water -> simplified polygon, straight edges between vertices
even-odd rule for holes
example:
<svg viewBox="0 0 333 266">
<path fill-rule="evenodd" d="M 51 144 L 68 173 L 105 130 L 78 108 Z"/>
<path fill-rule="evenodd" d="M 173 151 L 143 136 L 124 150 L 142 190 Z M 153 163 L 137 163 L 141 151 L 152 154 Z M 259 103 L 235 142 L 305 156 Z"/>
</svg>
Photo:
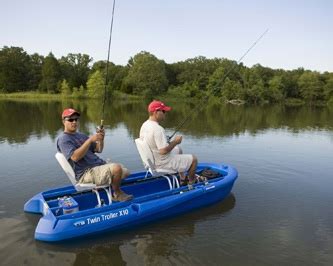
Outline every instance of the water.
<svg viewBox="0 0 333 266">
<path fill-rule="evenodd" d="M 67 185 L 69 181 L 54 158 L 56 137 L 62 130 L 60 115 L 64 107 L 73 106 L 82 112 L 81 132 L 92 133 L 100 118 L 100 102 L 2 101 L 0 103 L 0 260 L 2 265 L 205 265 L 332 265 L 333 261 L 333 174 L 332 156 L 333 152 L 333 110 L 326 108 L 289 108 L 278 106 L 264 107 L 208 106 L 183 128 L 180 133 L 184 137 L 182 148 L 187 152 L 196 154 L 200 161 L 229 163 L 239 170 L 239 177 L 230 196 L 222 202 L 175 218 L 117 233 L 110 233 L 60 244 L 51 244 L 35 241 L 33 237 L 35 227 L 40 216 L 23 213 L 23 204 L 35 194 L 46 189 Z M 109 103 L 105 117 L 106 129 L 105 149 L 102 154 L 103 158 L 121 162 L 133 171 L 142 169 L 142 165 L 134 143 L 134 138 L 138 135 L 140 126 L 147 116 L 145 103 Z M 165 126 L 170 134 L 179 121 L 196 107 L 194 105 L 171 103 L 174 108 L 167 116 Z"/>
</svg>

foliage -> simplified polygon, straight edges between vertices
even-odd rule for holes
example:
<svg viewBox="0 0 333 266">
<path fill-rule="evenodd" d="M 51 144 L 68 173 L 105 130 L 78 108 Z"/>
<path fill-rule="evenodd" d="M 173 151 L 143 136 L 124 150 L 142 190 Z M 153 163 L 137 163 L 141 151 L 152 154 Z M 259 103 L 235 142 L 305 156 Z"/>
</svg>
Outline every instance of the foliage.
<svg viewBox="0 0 333 266">
<path fill-rule="evenodd" d="M 190 100 L 193 98 L 201 98 L 203 95 L 199 88 L 198 84 L 194 82 L 195 83 L 189 83 L 185 82 L 184 84 L 177 86 L 173 86 L 169 88 L 168 92 L 168 96 L 174 98 L 179 99 Z"/>
<path fill-rule="evenodd" d="M 72 91 L 70 87 L 69 86 L 68 82 L 64 79 L 61 84 L 60 89 L 60 93 L 61 91 L 62 96 L 70 96 L 72 93 Z"/>
<path fill-rule="evenodd" d="M 208 59 L 202 56 L 192 58 L 184 61 L 173 64 L 173 74 L 176 78 L 176 83 L 173 85 L 178 85 L 186 83 L 191 83 L 195 82 L 199 87 L 200 90 L 205 90 L 208 84 L 210 75 L 212 75 L 214 72 L 221 64 L 226 63 L 225 59 Z"/>
<path fill-rule="evenodd" d="M 274 76 L 273 78 L 268 81 L 268 87 L 266 91 L 264 92 L 265 94 L 265 99 L 267 99 L 270 103 L 274 102 L 278 102 L 282 100 L 283 98 L 283 93 L 285 90 L 285 89 L 282 77 L 280 76 Z"/>
<path fill-rule="evenodd" d="M 333 99 L 333 73 L 331 73 L 328 77 L 325 83 L 327 83 L 324 85 L 323 92 L 326 100 L 328 100 Z"/>
<path fill-rule="evenodd" d="M 96 72 L 92 73 L 87 82 L 87 93 L 88 97 L 93 98 L 99 98 L 103 97 L 104 93 L 104 87 L 105 81 L 102 76 L 101 72 L 98 69 Z"/>
<path fill-rule="evenodd" d="M 128 67 L 124 66 L 116 65 L 111 62 L 109 62 L 108 71 L 108 86 L 113 88 L 113 90 L 122 90 L 122 83 L 128 73 Z M 92 65 L 91 73 L 96 72 L 94 71 L 98 70 L 101 72 L 104 77 L 106 76 L 106 62 L 104 61 L 98 61 Z"/>
<path fill-rule="evenodd" d="M 238 81 L 234 81 L 227 78 L 224 84 L 221 96 L 222 96 L 222 98 L 229 101 L 232 100 L 243 100 L 245 96 L 245 94 L 240 82 Z"/>
<path fill-rule="evenodd" d="M 31 60 L 29 56 L 22 48 L 16 47 L 10 47 L 4 46 L 0 51 L 0 92 L 11 92 L 29 90 L 30 73 L 29 73 L 31 65 Z"/>
<path fill-rule="evenodd" d="M 22 48 L 4 46 L 0 51 L 0 93 L 9 93 L 29 91 L 48 93 L 60 93 L 64 96 L 79 98 L 86 97 L 99 98 L 104 95 L 104 84 L 107 76 L 107 94 L 122 95 L 121 98 L 129 98 L 125 94 L 137 97 L 155 98 L 165 95 L 177 98 L 195 99 L 210 96 L 218 103 L 222 100 L 235 101 L 241 100 L 255 104 L 264 103 L 283 102 L 289 105 L 312 104 L 319 105 L 331 103 L 333 98 L 333 73 L 326 72 L 321 73 L 300 68 L 293 70 L 273 69 L 257 64 L 251 67 L 247 67 L 234 61 L 223 58 L 216 58 L 210 59 L 200 56 L 171 64 L 167 64 L 148 52 L 143 51 L 131 57 L 126 66 L 122 66 L 109 62 L 108 67 L 108 74 L 106 61 L 97 61 L 91 66 L 92 58 L 85 54 L 69 54 L 58 59 L 51 53 L 45 57 L 36 54 L 28 55 Z"/>
<path fill-rule="evenodd" d="M 238 99 L 244 99 L 244 91 L 241 84 L 241 80 L 239 72 L 236 73 L 235 67 L 232 62 L 227 63 L 225 60 L 222 65 L 214 71 L 214 73 L 210 76 L 209 81 L 207 88 L 210 94 L 213 94 L 214 96 L 221 97 L 227 100 Z M 228 64 L 230 68 L 226 68 Z"/>
<path fill-rule="evenodd" d="M 42 92 L 55 93 L 59 92 L 61 79 L 61 72 L 60 65 L 58 61 L 51 52 L 49 54 L 45 59 L 43 63 L 41 71 L 42 77 L 41 81 L 39 85 L 39 90 Z"/>
<path fill-rule="evenodd" d="M 41 81 L 42 77 L 41 70 L 42 72 L 42 66 L 44 59 L 44 57 L 39 55 L 36 53 L 34 53 L 34 54 L 30 56 L 31 62 L 30 69 L 28 70 L 30 73 L 30 79 L 28 88 L 29 90 L 33 90 L 38 87 Z"/>
<path fill-rule="evenodd" d="M 73 88 L 72 97 L 77 98 L 84 98 L 86 95 L 84 87 L 81 85 L 79 88 L 75 87 Z"/>
<path fill-rule="evenodd" d="M 124 85 L 127 91 L 138 95 L 142 95 L 146 97 L 154 97 L 164 92 L 167 90 L 168 82 L 166 75 L 166 70 L 164 61 L 159 60 L 153 55 L 147 52 L 141 52 L 129 60 L 129 70 L 128 74 L 125 78 Z"/>
<path fill-rule="evenodd" d="M 319 75 L 319 73 L 315 72 L 305 71 L 300 77 L 298 81 L 298 84 L 300 89 L 301 97 L 305 100 L 311 103 L 316 100 L 321 100 L 323 97 L 323 85 L 324 85 L 321 81 Z"/>
<path fill-rule="evenodd" d="M 81 85 L 85 86 L 87 81 L 90 70 L 89 64 L 91 63 L 92 59 L 91 57 L 85 54 L 75 54 L 69 53 L 66 57 L 62 57 L 59 61 L 59 65 L 60 64 L 63 77 L 68 81 L 70 87 L 80 87 Z"/>
</svg>

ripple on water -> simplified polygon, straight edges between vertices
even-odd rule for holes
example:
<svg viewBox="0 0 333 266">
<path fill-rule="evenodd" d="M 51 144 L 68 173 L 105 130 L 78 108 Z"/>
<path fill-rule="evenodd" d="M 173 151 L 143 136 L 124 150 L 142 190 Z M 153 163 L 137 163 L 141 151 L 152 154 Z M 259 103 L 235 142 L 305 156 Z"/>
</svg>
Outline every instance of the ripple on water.
<svg viewBox="0 0 333 266">
<path fill-rule="evenodd" d="M 10 218 L 0 218 L 0 225 L 1 230 L 0 237 L 0 244 L 1 256 L 0 260 L 3 265 L 42 265 L 52 257 L 56 256 L 57 264 L 68 265 L 75 260 L 75 254 L 64 252 L 58 252 L 46 250 L 43 248 L 37 246 L 33 236 L 34 230 L 33 225 L 34 223 L 27 222 L 25 215 L 19 215 L 21 216 Z"/>
</svg>

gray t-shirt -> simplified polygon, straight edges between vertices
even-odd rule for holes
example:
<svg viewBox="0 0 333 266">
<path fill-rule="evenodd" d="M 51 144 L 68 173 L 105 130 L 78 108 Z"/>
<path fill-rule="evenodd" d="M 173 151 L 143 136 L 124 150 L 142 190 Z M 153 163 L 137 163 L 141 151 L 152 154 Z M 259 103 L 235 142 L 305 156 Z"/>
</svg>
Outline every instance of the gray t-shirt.
<svg viewBox="0 0 333 266">
<path fill-rule="evenodd" d="M 76 162 L 75 162 L 70 159 L 75 150 L 79 148 L 88 138 L 86 135 L 78 132 L 71 134 L 64 132 L 57 138 L 57 150 L 63 153 L 66 158 L 72 166 L 75 173 L 75 177 L 78 181 L 85 171 L 93 167 L 105 164 L 106 162 L 94 153 L 95 147 L 95 143 L 90 146 L 89 149 L 83 158 Z"/>
</svg>

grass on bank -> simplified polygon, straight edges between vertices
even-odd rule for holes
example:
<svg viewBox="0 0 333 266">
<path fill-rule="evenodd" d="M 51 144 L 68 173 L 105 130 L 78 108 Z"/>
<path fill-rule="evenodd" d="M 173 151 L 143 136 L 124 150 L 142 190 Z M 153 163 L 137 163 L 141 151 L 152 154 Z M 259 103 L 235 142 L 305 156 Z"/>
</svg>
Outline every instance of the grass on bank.
<svg viewBox="0 0 333 266">
<path fill-rule="evenodd" d="M 71 95 L 56 94 L 35 92 L 36 91 L 30 91 L 26 92 L 0 93 L 0 99 L 19 100 L 56 100 L 60 101 L 67 100 L 88 100 L 92 99 L 88 97 L 79 97 Z M 128 94 L 118 91 L 114 91 L 112 95 L 108 97 L 114 100 L 125 101 L 148 101 L 153 99 L 148 99 L 143 96 L 134 95 Z M 181 99 L 185 102 L 196 103 L 201 101 L 204 96 L 200 97 L 188 97 L 186 100 L 186 97 L 176 97 L 171 93 L 166 93 L 168 94 L 158 96 L 154 99 L 157 99 L 169 102 L 178 101 Z M 295 98 L 287 98 L 282 104 L 295 107 L 299 106 L 308 105 L 304 100 Z M 216 97 L 210 97 L 209 100 L 210 103 L 219 104 L 224 104 L 226 103 L 238 105 L 247 104 L 247 103 L 243 101 L 240 104 L 239 102 L 233 103 L 233 101 L 226 101 L 220 98 Z M 327 102 L 319 101 L 313 102 L 309 105 L 313 106 L 322 107 L 326 106 L 333 107 L 333 97 Z M 265 103 L 260 104 L 265 106 Z"/>
<path fill-rule="evenodd" d="M 78 97 L 70 95 L 55 94 L 47 93 L 43 93 L 31 91 L 27 92 L 23 92 L 5 93 L 0 93 L 0 99 L 14 99 L 45 100 L 50 100 L 77 99 L 91 99 L 88 97 Z M 112 94 L 111 98 L 114 98 L 118 100 L 129 100 L 133 101 L 142 99 L 142 97 L 135 95 L 131 95 L 120 92 L 117 91 Z"/>
</svg>

